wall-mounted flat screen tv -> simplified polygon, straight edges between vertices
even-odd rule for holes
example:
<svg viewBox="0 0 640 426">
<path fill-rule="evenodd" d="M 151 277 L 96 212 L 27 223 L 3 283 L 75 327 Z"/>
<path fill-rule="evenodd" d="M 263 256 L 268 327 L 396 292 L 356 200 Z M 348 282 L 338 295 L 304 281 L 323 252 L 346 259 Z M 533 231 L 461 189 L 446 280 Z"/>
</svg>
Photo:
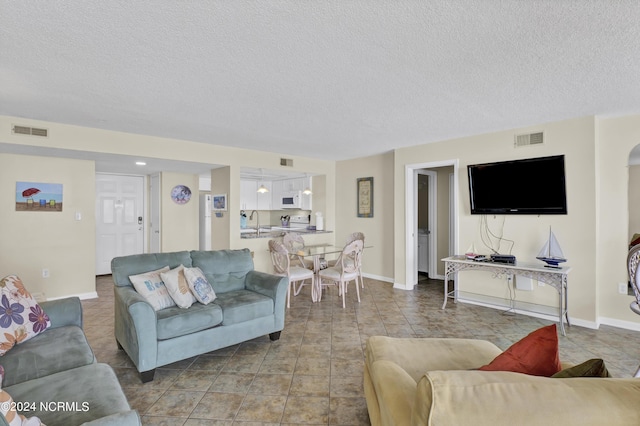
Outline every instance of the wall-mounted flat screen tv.
<svg viewBox="0 0 640 426">
<path fill-rule="evenodd" d="M 482 164 L 468 165 L 468 172 L 471 210 L 471 214 L 567 214 L 564 155 L 551 156 Z"/>
</svg>

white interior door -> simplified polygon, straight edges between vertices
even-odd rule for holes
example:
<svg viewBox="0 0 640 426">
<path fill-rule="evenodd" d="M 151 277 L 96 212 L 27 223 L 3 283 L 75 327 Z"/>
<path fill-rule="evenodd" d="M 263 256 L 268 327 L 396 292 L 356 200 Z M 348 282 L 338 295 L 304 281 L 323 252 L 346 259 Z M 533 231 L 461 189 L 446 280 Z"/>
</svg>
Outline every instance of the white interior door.
<svg viewBox="0 0 640 426">
<path fill-rule="evenodd" d="M 96 275 L 111 274 L 111 261 L 114 257 L 142 253 L 144 245 L 143 218 L 144 177 L 104 174 L 96 174 Z"/>
</svg>

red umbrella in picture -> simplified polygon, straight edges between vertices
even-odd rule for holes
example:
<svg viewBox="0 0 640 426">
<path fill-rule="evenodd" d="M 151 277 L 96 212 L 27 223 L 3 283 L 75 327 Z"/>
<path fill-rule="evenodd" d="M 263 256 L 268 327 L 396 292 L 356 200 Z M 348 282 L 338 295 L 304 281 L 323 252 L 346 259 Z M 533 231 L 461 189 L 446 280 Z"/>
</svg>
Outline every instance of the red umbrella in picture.
<svg viewBox="0 0 640 426">
<path fill-rule="evenodd" d="M 22 196 L 25 198 L 30 198 L 34 195 L 42 191 L 36 188 L 28 188 L 22 192 Z"/>
</svg>

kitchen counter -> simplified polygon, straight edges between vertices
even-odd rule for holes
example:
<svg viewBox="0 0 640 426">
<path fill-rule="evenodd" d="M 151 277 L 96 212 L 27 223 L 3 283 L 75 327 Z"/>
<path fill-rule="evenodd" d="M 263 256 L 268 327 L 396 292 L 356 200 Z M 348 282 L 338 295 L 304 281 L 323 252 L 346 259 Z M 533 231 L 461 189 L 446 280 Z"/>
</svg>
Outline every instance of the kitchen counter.
<svg viewBox="0 0 640 426">
<path fill-rule="evenodd" d="M 332 233 L 332 231 L 323 230 L 321 231 L 315 230 L 311 230 L 304 228 L 271 227 L 261 227 L 259 232 L 256 231 L 255 228 L 246 228 L 241 230 L 241 238 L 244 239 L 271 238 L 279 237 L 283 235 L 288 232 L 296 232 L 302 234 L 311 235 Z"/>
</svg>

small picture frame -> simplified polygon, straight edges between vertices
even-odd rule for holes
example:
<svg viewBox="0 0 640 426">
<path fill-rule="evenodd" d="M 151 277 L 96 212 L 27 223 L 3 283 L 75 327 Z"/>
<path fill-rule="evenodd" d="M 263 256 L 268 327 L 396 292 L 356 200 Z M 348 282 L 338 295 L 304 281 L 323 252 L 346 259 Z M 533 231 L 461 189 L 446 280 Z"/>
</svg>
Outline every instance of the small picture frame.
<svg viewBox="0 0 640 426">
<path fill-rule="evenodd" d="M 373 209 L 373 177 L 368 177 L 364 178 L 357 178 L 357 217 L 368 218 L 372 218 L 374 210 Z"/>
<path fill-rule="evenodd" d="M 212 211 L 227 211 L 227 194 L 214 194 L 212 197 Z"/>
</svg>

